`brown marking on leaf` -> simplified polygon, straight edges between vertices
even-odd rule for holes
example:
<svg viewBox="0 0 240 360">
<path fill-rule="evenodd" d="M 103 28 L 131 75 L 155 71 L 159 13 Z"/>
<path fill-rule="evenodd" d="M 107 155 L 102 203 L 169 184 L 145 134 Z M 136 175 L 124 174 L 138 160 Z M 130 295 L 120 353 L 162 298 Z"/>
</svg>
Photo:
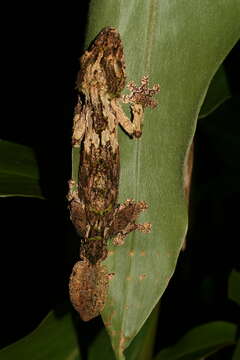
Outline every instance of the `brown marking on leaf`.
<svg viewBox="0 0 240 360">
<path fill-rule="evenodd" d="M 140 256 L 146 256 L 146 252 L 145 251 L 141 251 L 140 254 Z"/>
<path fill-rule="evenodd" d="M 191 211 L 190 206 L 191 206 L 190 201 L 191 185 L 192 179 L 192 173 L 194 161 L 194 140 L 188 149 L 184 163 L 183 174 L 183 180 L 184 194 L 187 201 L 188 207 L 188 212 L 190 212 Z M 186 248 L 186 236 L 183 242 L 181 251 L 182 250 L 183 252 Z"/>
<path fill-rule="evenodd" d="M 116 336 L 116 332 L 117 333 L 115 330 L 111 330 L 111 332 L 112 336 Z"/>
<path fill-rule="evenodd" d="M 192 143 L 188 149 L 185 160 L 184 165 L 184 194 L 187 201 L 188 203 L 189 201 L 190 192 L 191 184 L 192 172 L 193 168 L 194 154 L 194 142 L 192 142 Z"/>
<path fill-rule="evenodd" d="M 106 324 L 110 324 L 109 325 L 110 328 L 112 326 L 112 322 L 113 318 L 116 314 L 116 312 L 114 309 L 108 316 L 108 318 L 106 320 Z"/>
<path fill-rule="evenodd" d="M 109 315 L 106 321 L 108 321 L 106 322 L 111 324 L 112 322 L 113 317 L 116 315 L 116 311 L 114 309 Z"/>
<path fill-rule="evenodd" d="M 114 302 L 113 299 L 109 299 L 108 297 L 108 302 L 107 300 L 109 307 L 113 307 L 114 306 Z"/>
<path fill-rule="evenodd" d="M 125 280 L 129 281 L 133 278 L 130 276 L 129 276 L 125 278 L 127 279 Z"/>
<path fill-rule="evenodd" d="M 119 348 L 120 354 L 122 354 L 125 348 L 125 344 L 127 339 L 122 333 L 121 335 L 119 344 Z"/>
<path fill-rule="evenodd" d="M 172 276 L 165 276 L 165 281 L 166 279 L 167 283 L 170 281 L 171 277 Z"/>
<path fill-rule="evenodd" d="M 129 251 L 128 255 L 132 257 L 135 255 L 135 251 L 134 250 L 130 250 L 132 251 Z"/>
<path fill-rule="evenodd" d="M 147 275 L 146 274 L 143 274 L 139 275 L 140 282 L 141 281 L 146 278 Z"/>
</svg>

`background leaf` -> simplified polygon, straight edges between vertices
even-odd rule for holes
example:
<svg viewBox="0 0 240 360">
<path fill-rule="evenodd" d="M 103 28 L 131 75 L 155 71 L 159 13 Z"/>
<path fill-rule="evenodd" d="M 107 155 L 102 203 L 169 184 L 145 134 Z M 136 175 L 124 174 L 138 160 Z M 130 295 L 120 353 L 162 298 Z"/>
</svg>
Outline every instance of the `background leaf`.
<svg viewBox="0 0 240 360">
<path fill-rule="evenodd" d="M 209 115 L 210 114 L 220 105 L 226 100 L 231 97 L 231 93 L 228 82 L 227 77 L 223 66 L 222 64 L 214 76 L 211 82 L 209 87 L 203 104 L 200 111 L 199 115 L 199 119 L 203 118 Z"/>
<path fill-rule="evenodd" d="M 204 358 L 220 349 L 225 346 L 234 344 L 236 334 L 237 326 L 233 324 L 219 321 L 220 322 L 214 322 L 202 325 L 191 330 L 183 337 L 179 341 L 178 343 L 173 346 L 163 350 L 153 359 L 155 360 L 196 360 Z"/>
<path fill-rule="evenodd" d="M 95 340 L 91 345 L 89 352 L 88 360 L 94 360 L 98 358 L 101 353 L 101 357 L 105 360 L 113 360 L 116 358 L 115 357 L 111 344 L 109 337 L 104 327 L 97 336 Z"/>
<path fill-rule="evenodd" d="M 34 152 L 30 147 L 25 146 L 6 141 L 1 140 L 0 143 L 0 196 L 6 197 L 9 196 L 20 196 L 29 197 L 44 198 L 42 194 L 39 182 L 39 178 L 38 165 Z"/>
<path fill-rule="evenodd" d="M 229 279 L 228 288 L 228 297 L 233 301 L 240 305 L 240 273 L 234 270 L 233 270 L 230 275 Z"/>
<path fill-rule="evenodd" d="M 70 312 L 58 318 L 53 312 L 50 312 L 38 327 L 37 329 L 27 336 L 13 344 L 1 350 L 0 355 L 1 359 L 8 360 L 24 359 L 25 360 L 44 360 L 48 359 L 55 360 L 81 360 L 77 338 L 74 328 Z"/>
<path fill-rule="evenodd" d="M 217 203 L 222 193 L 227 197 L 230 193 L 235 198 L 239 192 L 240 170 L 240 164 L 238 160 L 239 136 L 240 127 L 239 118 L 239 100 L 237 96 L 233 96 L 222 104 L 208 116 L 200 120 L 199 127 L 206 135 L 205 143 L 209 139 L 211 139 L 211 147 L 214 153 L 213 161 L 216 163 L 221 159 L 221 163 L 219 171 L 215 171 L 215 175 L 212 175 L 211 181 L 203 181 L 199 186 L 199 190 L 197 196 L 200 200 L 206 194 L 207 198 L 214 197 Z"/>
<path fill-rule="evenodd" d="M 145 2 L 105 0 L 100 2 L 92 0 L 90 4 L 86 41 L 86 47 L 104 26 L 116 26 L 124 42 L 128 79 L 138 82 L 142 76 L 148 74 L 152 84 L 159 82 L 161 87 L 158 109 L 153 111 L 147 109 L 142 140 L 131 140 L 120 130 L 121 168 L 121 176 L 119 202 L 131 198 L 148 201 L 150 207 L 141 217 L 140 222 L 152 221 L 153 229 L 150 235 L 143 235 L 136 232 L 127 238 L 124 246 L 117 248 L 110 246 L 109 256 L 106 262 L 110 272 L 116 273 L 110 284 L 108 301 L 102 315 L 110 336 L 117 359 L 123 358 L 123 352 L 136 335 L 164 291 L 174 271 L 178 255 L 187 230 L 187 208 L 183 193 L 183 173 L 185 158 L 195 130 L 197 117 L 210 82 L 223 60 L 239 37 L 240 31 L 239 17 L 240 13 L 240 3 L 236 0 L 225 2 L 221 0 L 214 1 L 204 0 L 200 3 L 193 1 L 170 2 L 153 0 Z M 73 155 L 73 169 L 79 159 Z"/>
<path fill-rule="evenodd" d="M 236 348 L 234 352 L 233 359 L 231 360 L 239 360 L 240 356 L 240 341 L 239 339 L 236 347 Z"/>
</svg>

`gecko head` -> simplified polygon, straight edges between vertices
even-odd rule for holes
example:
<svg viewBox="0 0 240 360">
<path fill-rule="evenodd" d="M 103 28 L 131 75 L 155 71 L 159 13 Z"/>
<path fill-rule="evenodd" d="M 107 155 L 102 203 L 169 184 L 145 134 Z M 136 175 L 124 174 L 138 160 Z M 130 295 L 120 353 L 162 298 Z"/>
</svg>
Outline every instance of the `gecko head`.
<svg viewBox="0 0 240 360">
<path fill-rule="evenodd" d="M 118 96 L 125 86 L 126 77 L 125 72 L 125 65 L 122 42 L 118 31 L 112 27 L 107 27 L 100 32 L 90 47 L 89 50 L 84 53 L 80 60 L 81 69 L 78 75 L 77 84 L 78 90 L 88 95 L 92 89 L 96 89 L 96 91 L 102 91 L 112 96 Z"/>
</svg>

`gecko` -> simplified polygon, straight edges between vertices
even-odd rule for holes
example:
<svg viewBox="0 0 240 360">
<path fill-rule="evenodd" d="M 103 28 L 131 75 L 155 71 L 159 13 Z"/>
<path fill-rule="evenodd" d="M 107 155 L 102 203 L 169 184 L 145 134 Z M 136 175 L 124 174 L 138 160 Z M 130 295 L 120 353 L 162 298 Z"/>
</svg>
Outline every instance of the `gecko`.
<svg viewBox="0 0 240 360">
<path fill-rule="evenodd" d="M 79 95 L 73 121 L 72 147 L 79 148 L 80 163 L 78 177 L 78 183 L 70 179 L 68 197 L 71 220 L 77 232 L 81 236 L 80 259 L 74 266 L 70 278 L 69 284 L 70 300 L 82 319 L 87 321 L 100 314 L 104 307 L 106 301 L 109 283 L 109 279 L 112 275 L 102 263 L 108 255 L 107 247 L 109 239 L 113 239 L 114 245 L 122 245 L 127 234 L 135 230 L 147 233 L 151 230 L 151 223 L 137 224 L 136 221 L 140 213 L 148 208 L 147 202 L 143 201 L 136 202 L 130 198 L 121 204 L 117 203 L 119 187 L 120 163 L 118 136 L 118 124 L 133 138 L 139 138 L 142 133 L 143 114 L 146 107 L 154 108 L 157 104 L 153 97 L 160 89 L 158 84 L 148 89 L 148 77 L 143 77 L 139 87 L 132 81 L 127 86 L 130 91 L 129 95 L 121 96 L 121 92 L 125 88 L 126 82 L 125 64 L 122 41 L 116 27 L 106 27 L 99 33 L 92 44 L 80 59 L 80 70 L 78 74 L 76 85 Z M 121 106 L 121 102 L 130 104 L 132 120 L 126 116 Z"/>
</svg>

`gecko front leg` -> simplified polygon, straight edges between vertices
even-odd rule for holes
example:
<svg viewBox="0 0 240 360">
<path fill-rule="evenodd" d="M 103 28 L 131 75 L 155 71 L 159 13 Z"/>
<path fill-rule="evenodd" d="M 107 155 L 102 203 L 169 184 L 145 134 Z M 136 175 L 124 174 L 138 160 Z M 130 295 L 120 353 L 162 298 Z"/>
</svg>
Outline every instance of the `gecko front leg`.
<svg viewBox="0 0 240 360">
<path fill-rule="evenodd" d="M 133 118 L 132 121 L 126 116 L 122 108 L 116 102 L 112 102 L 112 106 L 116 114 L 119 123 L 127 133 L 131 136 L 138 138 L 142 135 L 142 128 L 144 113 L 144 109 L 147 107 L 154 108 L 157 106 L 157 102 L 152 97 L 160 91 L 160 86 L 156 83 L 152 88 L 148 88 L 148 76 L 144 76 L 141 81 L 141 84 L 138 88 L 133 81 L 128 84 L 127 87 L 130 91 L 130 94 L 122 96 L 122 102 L 130 104 L 131 109 Z"/>
<path fill-rule="evenodd" d="M 156 108 L 157 103 L 153 98 L 154 95 L 159 92 L 160 88 L 159 85 L 154 85 L 153 88 L 148 88 L 148 78 L 146 76 L 142 78 L 140 87 L 137 87 L 134 82 L 129 83 L 127 86 L 131 93 L 122 97 L 123 103 L 129 103 L 131 107 L 133 117 L 132 121 L 127 117 L 121 107 L 116 103 L 112 105 L 119 123 L 129 135 L 139 138 L 142 133 L 142 127 L 144 111 L 146 107 Z M 151 223 L 136 224 L 136 220 L 142 211 L 148 208 L 148 205 L 143 201 L 136 202 L 128 199 L 116 209 L 114 216 L 114 220 L 111 227 L 111 237 L 114 237 L 113 242 L 116 245 L 122 245 L 126 236 L 131 232 L 135 230 L 138 230 L 142 232 L 147 233 L 151 231 Z"/>
</svg>

